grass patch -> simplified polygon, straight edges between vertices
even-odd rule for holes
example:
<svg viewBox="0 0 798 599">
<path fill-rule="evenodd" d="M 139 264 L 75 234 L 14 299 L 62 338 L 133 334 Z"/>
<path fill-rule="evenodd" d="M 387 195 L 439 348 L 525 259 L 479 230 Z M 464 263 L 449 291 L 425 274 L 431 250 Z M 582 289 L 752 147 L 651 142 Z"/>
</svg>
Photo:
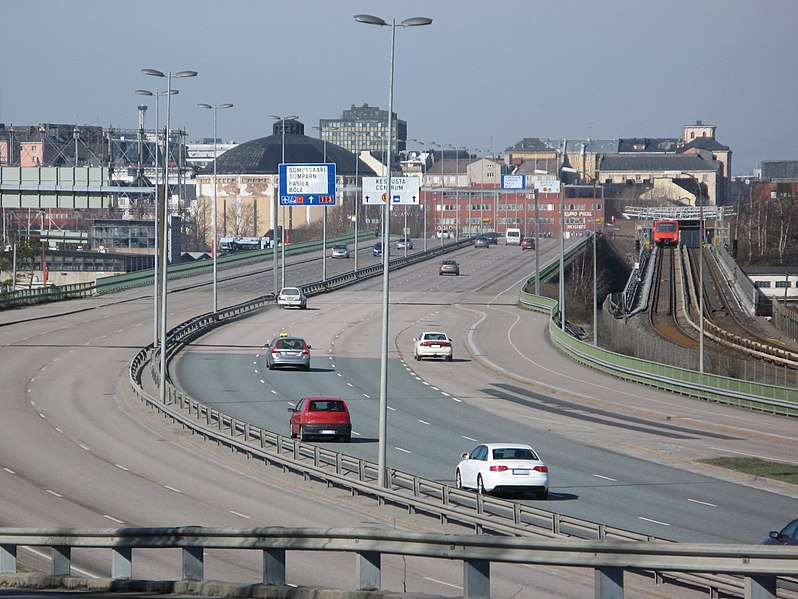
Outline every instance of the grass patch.
<svg viewBox="0 0 798 599">
<path fill-rule="evenodd" d="M 710 459 L 699 460 L 704 463 L 760 477 L 768 478 L 794 484 L 798 484 L 798 466 L 764 460 L 757 458 L 735 457 L 722 457 Z"/>
</svg>

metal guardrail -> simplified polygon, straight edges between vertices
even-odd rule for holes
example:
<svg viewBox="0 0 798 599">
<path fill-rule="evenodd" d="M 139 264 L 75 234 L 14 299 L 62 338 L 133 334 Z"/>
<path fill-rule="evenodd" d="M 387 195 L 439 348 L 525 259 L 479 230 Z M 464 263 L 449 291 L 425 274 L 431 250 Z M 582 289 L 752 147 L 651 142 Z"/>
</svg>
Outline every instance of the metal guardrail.
<svg viewBox="0 0 798 599">
<path fill-rule="evenodd" d="M 623 597 L 624 570 L 682 571 L 704 576 L 706 571 L 738 575 L 745 597 L 751 599 L 776 598 L 777 574 L 798 570 L 798 547 L 747 545 L 630 543 L 621 541 L 538 540 L 526 538 L 414 533 L 368 529 L 312 529 L 279 527 L 244 529 L 183 527 L 179 528 L 71 529 L 0 529 L 0 584 L 7 586 L 36 582 L 36 588 L 61 587 L 71 574 L 73 550 L 109 549 L 111 564 L 111 578 L 103 581 L 69 578 L 70 588 L 124 592 L 138 589 L 133 580 L 133 548 L 138 556 L 171 549 L 181 549 L 181 582 L 147 581 L 148 592 L 200 593 L 204 590 L 205 563 L 214 557 L 207 552 L 252 550 L 260 552 L 262 567 L 260 584 L 211 583 L 217 594 L 240 596 L 245 588 L 248 596 L 278 596 L 279 588 L 272 595 L 267 587 L 286 587 L 287 552 L 311 551 L 355 554 L 355 589 L 372 593 L 381 586 L 382 555 L 460 560 L 464 563 L 462 579 L 463 597 L 470 599 L 490 597 L 490 567 L 493 562 L 594 569 L 594 596 L 598 599 L 619 599 Z M 41 575 L 16 575 L 18 547 L 49 547 L 52 557 L 52 578 Z M 382 597 L 403 595 L 382 592 Z M 356 592 L 353 597 L 366 596 Z"/>
<path fill-rule="evenodd" d="M 786 416 L 798 416 L 798 389 L 758 383 L 671 366 L 613 352 L 582 341 L 564 333 L 556 323 L 557 302 L 522 292 L 520 302 L 522 306 L 550 315 L 549 332 L 552 339 L 562 350 L 580 363 L 617 377 L 704 400 Z M 526 287 L 530 287 L 534 282 L 530 279 Z"/>
</svg>

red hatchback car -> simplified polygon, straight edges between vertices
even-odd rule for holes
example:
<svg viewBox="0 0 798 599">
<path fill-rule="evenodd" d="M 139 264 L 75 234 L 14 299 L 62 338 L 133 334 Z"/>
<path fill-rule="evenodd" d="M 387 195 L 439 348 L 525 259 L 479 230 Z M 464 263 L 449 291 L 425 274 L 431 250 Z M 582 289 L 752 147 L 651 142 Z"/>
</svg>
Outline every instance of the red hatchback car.
<svg viewBox="0 0 798 599">
<path fill-rule="evenodd" d="M 311 437 L 323 437 L 341 440 L 347 442 L 351 441 L 351 423 L 350 416 L 346 403 L 339 397 L 303 397 L 294 408 L 289 408 L 290 415 L 290 434 L 292 438 L 298 437 L 303 441 L 307 441 Z"/>
<path fill-rule="evenodd" d="M 524 237 L 521 242 L 520 246 L 522 250 L 527 249 L 535 249 L 535 238 L 533 237 Z"/>
</svg>

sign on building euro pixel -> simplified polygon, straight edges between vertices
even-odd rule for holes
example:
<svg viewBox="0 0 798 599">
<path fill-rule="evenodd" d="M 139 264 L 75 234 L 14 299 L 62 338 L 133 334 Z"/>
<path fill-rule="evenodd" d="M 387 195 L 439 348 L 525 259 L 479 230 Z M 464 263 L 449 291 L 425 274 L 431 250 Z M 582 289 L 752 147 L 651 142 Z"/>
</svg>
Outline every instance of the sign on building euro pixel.
<svg viewBox="0 0 798 599">
<path fill-rule="evenodd" d="M 299 205 L 303 206 L 316 205 L 335 205 L 336 201 L 335 178 L 335 164 L 292 164 L 280 163 L 279 168 L 280 190 L 280 205 Z"/>
</svg>

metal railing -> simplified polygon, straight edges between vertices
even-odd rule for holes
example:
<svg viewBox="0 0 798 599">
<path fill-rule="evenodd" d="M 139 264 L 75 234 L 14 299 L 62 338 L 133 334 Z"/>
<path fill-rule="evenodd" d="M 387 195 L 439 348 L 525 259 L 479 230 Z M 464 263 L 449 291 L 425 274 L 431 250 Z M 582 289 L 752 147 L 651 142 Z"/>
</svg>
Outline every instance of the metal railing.
<svg viewBox="0 0 798 599">
<path fill-rule="evenodd" d="M 747 545 L 633 543 L 620 541 L 537 540 L 528 538 L 417 533 L 368 529 L 311 529 L 278 527 L 247 529 L 226 529 L 195 527 L 176 528 L 74 529 L 0 529 L 0 585 L 5 586 L 25 585 L 40 588 L 62 588 L 68 579 L 70 589 L 124 592 L 141 589 L 133 580 L 133 555 L 177 549 L 181 550 L 181 576 L 177 582 L 150 580 L 146 586 L 148 592 L 201 593 L 204 588 L 205 564 L 209 551 L 242 550 L 258 551 L 261 557 L 262 573 L 258 584 L 244 583 L 212 584 L 217 595 L 240 595 L 245 588 L 250 596 L 268 596 L 268 587 L 286 587 L 287 552 L 354 553 L 354 586 L 357 591 L 372 591 L 381 587 L 382 557 L 386 555 L 457 560 L 464 563 L 462 579 L 463 595 L 466 599 L 490 597 L 490 567 L 492 563 L 509 563 L 593 569 L 596 599 L 619 599 L 623 597 L 624 571 L 683 572 L 706 578 L 706 572 L 719 572 L 740 581 L 729 593 L 741 589 L 747 599 L 776 598 L 777 574 L 798 571 L 798 547 Z M 111 579 L 102 580 L 69 578 L 72 572 L 73 550 L 109 549 Z M 49 548 L 52 558 L 52 575 L 17 575 L 17 555 L 20 547 Z M 529 587 L 534 588 L 536 574 L 530 573 Z"/>
</svg>

